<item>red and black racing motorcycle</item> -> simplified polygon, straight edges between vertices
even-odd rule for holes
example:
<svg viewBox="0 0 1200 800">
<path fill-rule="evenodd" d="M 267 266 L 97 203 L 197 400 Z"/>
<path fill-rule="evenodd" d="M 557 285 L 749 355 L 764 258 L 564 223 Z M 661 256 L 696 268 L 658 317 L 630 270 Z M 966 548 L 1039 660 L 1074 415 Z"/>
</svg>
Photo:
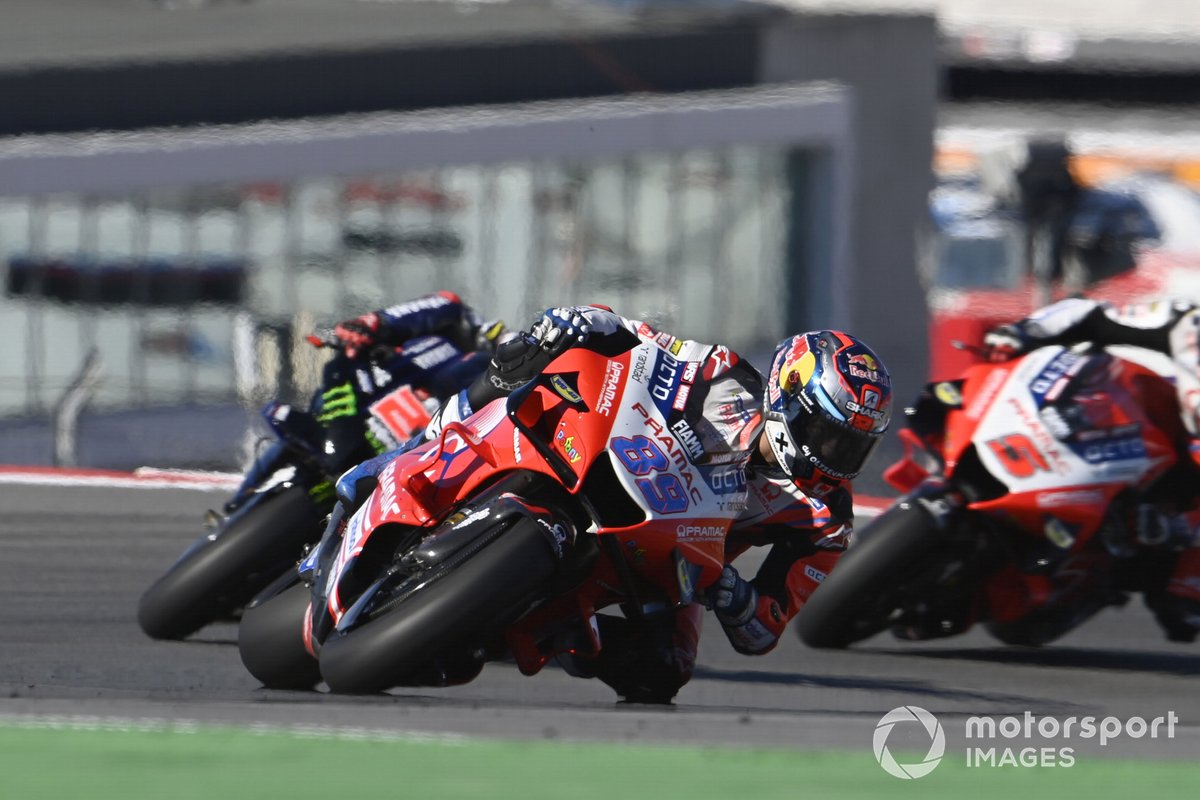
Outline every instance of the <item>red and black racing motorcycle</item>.
<svg viewBox="0 0 1200 800">
<path fill-rule="evenodd" d="M 905 495 L 858 532 L 852 546 L 793 621 L 801 640 L 814 647 L 843 647 L 889 628 L 901 638 L 920 639 L 957 635 L 979 622 L 1005 644 L 1040 645 L 1054 640 L 1108 605 L 1124 603 L 1129 592 L 1161 588 L 1177 555 L 1138 547 L 1131 527 L 1134 506 L 1151 490 L 1196 492 L 1187 480 L 1176 444 L 1183 436 L 1175 387 L 1156 371 L 1099 349 L 1046 347 L 1007 363 L 971 365 L 960 380 L 931 384 L 908 413 L 904 458 L 885 472 L 885 478 Z"/>
<path fill-rule="evenodd" d="M 299 567 L 302 583 L 255 604 L 243 618 L 238 644 L 246 668 L 268 687 L 312 686 L 322 678 L 334 692 L 365 693 L 397 686 L 471 679 L 490 657 L 511 656 L 524 674 L 533 675 L 555 656 L 593 657 L 604 647 L 595 612 L 618 604 L 632 621 L 644 620 L 650 609 L 686 605 L 721 573 L 731 512 L 712 488 L 711 473 L 732 467 L 696 464 L 686 442 L 688 426 L 667 423 L 675 397 L 685 397 L 695 371 L 650 342 L 605 355 L 578 347 L 561 354 L 533 381 L 460 423 L 448 424 L 440 437 L 397 458 L 381 471 L 371 495 L 351 514 L 335 513 L 323 539 Z"/>
<path fill-rule="evenodd" d="M 141 595 L 137 621 L 146 634 L 157 639 L 180 639 L 215 621 L 232 615 L 281 575 L 294 567 L 306 547 L 318 541 L 335 502 L 333 482 L 343 470 L 376 454 L 380 447 L 396 446 L 424 428 L 440 401 L 468 385 L 486 366 L 489 357 L 482 352 L 466 353 L 441 336 L 424 336 L 406 342 L 402 348 L 380 348 L 366 360 L 354 361 L 339 353 L 346 380 L 317 394 L 308 410 L 272 401 L 261 412 L 275 439 L 253 463 L 222 514 L 209 511 L 205 532 Z M 314 347 L 340 348 L 342 343 L 331 336 L 309 338 Z M 353 419 L 354 425 L 331 425 L 328 420 Z"/>
</svg>

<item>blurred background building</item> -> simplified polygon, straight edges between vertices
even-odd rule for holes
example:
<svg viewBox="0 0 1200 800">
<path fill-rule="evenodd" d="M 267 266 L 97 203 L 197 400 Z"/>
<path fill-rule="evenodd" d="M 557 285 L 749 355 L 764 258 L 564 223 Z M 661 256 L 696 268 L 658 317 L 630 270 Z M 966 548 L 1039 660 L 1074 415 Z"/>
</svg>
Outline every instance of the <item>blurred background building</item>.
<svg viewBox="0 0 1200 800">
<path fill-rule="evenodd" d="M 1015 318 L 1054 298 L 1081 293 L 1121 303 L 1171 296 L 1200 297 L 1200 74 L 1200 21 L 1192 4 L 1181 2 L 1095 4 L 1078 0 L 933 0 L 919 3 L 878 0 L 871 9 L 924 9 L 938 16 L 941 80 L 929 227 L 920 237 L 919 265 L 930 315 L 930 373 L 936 379 L 955 375 L 973 356 L 952 346 L 953 340 L 975 342 L 990 325 Z M 823 11 L 865 8 L 864 4 L 821 0 L 789 0 L 788 6 Z"/>
<path fill-rule="evenodd" d="M 1187 275 L 1192 172 L 1189 107 L 1200 91 L 1200 37 L 1182 2 L 1155 5 L 1155 19 L 1067 2 L 734 2 L 267 0 L 10 0 L 0 16 L 0 463 L 74 463 L 90 467 L 236 466 L 255 407 L 271 396 L 301 397 L 315 385 L 320 355 L 301 341 L 314 327 L 434 289 L 453 289 L 485 313 L 521 326 L 545 305 L 599 301 L 683 335 L 728 343 L 758 359 L 789 331 L 829 325 L 852 329 L 879 349 L 897 379 L 899 398 L 912 396 L 933 369 L 949 369 L 944 341 L 986 324 L 973 310 L 1024 310 L 1037 298 L 1144 271 L 1148 251 L 1174 275 Z M 1038 264 L 1041 239 L 1030 236 L 1016 176 L 1027 163 L 1028 140 L 1046 136 L 1068 147 L 1071 173 L 1098 192 L 1089 229 L 1100 239 L 1111 217 L 1124 226 L 1129 265 L 1093 269 L 1073 244 L 1057 265 Z M 1106 200 L 1135 192 L 1141 205 Z M 1083 242 L 1089 228 L 1079 223 L 1070 242 Z"/>
</svg>

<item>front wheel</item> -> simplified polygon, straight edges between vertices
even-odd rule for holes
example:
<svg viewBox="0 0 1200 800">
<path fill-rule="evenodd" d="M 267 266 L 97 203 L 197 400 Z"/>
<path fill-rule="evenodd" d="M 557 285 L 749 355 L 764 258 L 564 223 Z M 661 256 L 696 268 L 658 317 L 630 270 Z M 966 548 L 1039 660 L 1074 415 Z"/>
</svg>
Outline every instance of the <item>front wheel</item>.
<svg viewBox="0 0 1200 800">
<path fill-rule="evenodd" d="M 343 632 L 335 632 L 323 643 L 320 653 L 320 672 L 332 692 L 357 694 L 378 692 L 402 683 L 442 656 L 452 657 L 465 648 L 482 644 L 514 621 L 530 605 L 554 574 L 558 563 L 538 522 L 524 517 L 481 550 L 443 574 L 432 576 L 422 587 L 362 625 Z"/>
<path fill-rule="evenodd" d="M 312 594 L 308 586 L 298 581 L 293 585 L 261 603 L 247 608 L 239 625 L 238 640 L 239 655 L 246 669 L 268 689 L 312 689 L 321 679 L 318 663 L 305 647 L 303 631 Z"/>
<path fill-rule="evenodd" d="M 809 646 L 821 648 L 842 648 L 880 632 L 893 624 L 895 614 L 903 605 L 902 591 L 911 579 L 913 567 L 943 541 L 943 535 L 933 516 L 919 501 L 904 501 L 886 511 L 861 531 L 862 540 L 843 555 L 836 566 L 800 610 L 794 622 L 799 637 Z"/>
<path fill-rule="evenodd" d="M 306 488 L 296 484 L 276 494 L 262 497 L 229 519 L 216 535 L 192 548 L 143 594 L 138 606 L 138 621 L 144 632 L 155 639 L 180 639 L 240 608 L 300 557 L 303 546 L 319 539 L 324 512 L 312 501 Z"/>
</svg>

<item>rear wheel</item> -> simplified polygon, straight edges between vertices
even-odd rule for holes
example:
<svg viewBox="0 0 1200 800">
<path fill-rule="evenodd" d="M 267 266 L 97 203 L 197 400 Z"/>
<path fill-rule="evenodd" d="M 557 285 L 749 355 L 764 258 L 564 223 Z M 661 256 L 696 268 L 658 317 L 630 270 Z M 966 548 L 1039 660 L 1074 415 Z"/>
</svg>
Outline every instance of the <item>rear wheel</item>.
<svg viewBox="0 0 1200 800">
<path fill-rule="evenodd" d="M 321 645 L 320 671 L 331 691 L 342 693 L 368 693 L 382 691 L 421 673 L 436 659 L 454 656 L 468 648 L 486 642 L 514 621 L 538 596 L 555 573 L 558 563 L 539 524 L 524 517 L 466 560 L 440 575 L 421 576 L 427 583 L 398 602 L 388 601 L 376 617 L 346 632 L 335 632 Z"/>
<path fill-rule="evenodd" d="M 138 622 L 146 634 L 157 639 L 179 639 L 239 609 L 300 557 L 303 546 L 319 539 L 324 512 L 311 500 L 305 487 L 297 485 L 262 499 L 229 519 L 212 540 L 203 540 L 189 551 L 146 591 L 139 602 Z"/>
<path fill-rule="evenodd" d="M 920 503 L 913 501 L 894 506 L 863 529 L 862 540 L 846 553 L 797 614 L 794 624 L 800 638 L 809 646 L 823 648 L 842 648 L 880 632 L 895 623 L 895 614 L 904 604 L 903 590 L 913 579 L 912 568 L 944 540 L 933 517 Z"/>
<path fill-rule="evenodd" d="M 303 627 L 311 598 L 311 590 L 304 584 L 299 582 L 260 604 L 247 608 L 242 617 L 238 635 L 239 654 L 244 665 L 251 674 L 269 689 L 311 689 L 321 681 L 321 673 L 316 659 L 312 657 L 304 646 Z"/>
</svg>

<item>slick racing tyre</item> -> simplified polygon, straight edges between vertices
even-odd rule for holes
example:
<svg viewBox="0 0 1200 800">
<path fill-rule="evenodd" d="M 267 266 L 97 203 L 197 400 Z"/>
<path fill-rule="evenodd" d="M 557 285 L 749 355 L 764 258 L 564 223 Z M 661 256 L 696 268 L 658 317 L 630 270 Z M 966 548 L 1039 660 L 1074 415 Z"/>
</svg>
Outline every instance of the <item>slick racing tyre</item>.
<svg viewBox="0 0 1200 800">
<path fill-rule="evenodd" d="M 894 506 L 862 529 L 859 541 L 846 552 L 797 614 L 794 624 L 801 640 L 813 648 L 842 648 L 880 632 L 893 625 L 895 612 L 904 605 L 904 591 L 912 577 L 913 568 L 943 541 L 943 536 L 931 514 L 918 502 L 913 501 Z"/>
<path fill-rule="evenodd" d="M 535 600 L 556 571 L 558 562 L 540 526 L 535 521 L 524 517 L 476 553 L 441 574 L 422 576 L 423 585 L 400 601 L 383 603 L 379 614 L 349 631 L 332 633 L 320 649 L 320 672 L 332 692 L 357 694 L 378 692 L 403 683 L 407 676 L 416 675 L 441 655 L 453 656 L 464 648 L 483 643 L 513 622 Z"/>
<path fill-rule="evenodd" d="M 311 689 L 322 680 L 317 660 L 308 653 L 303 640 L 303 627 L 311 598 L 311 590 L 305 584 L 298 582 L 280 593 L 256 605 L 249 606 L 243 614 L 238 633 L 239 654 L 246 669 L 268 689 Z"/>
<path fill-rule="evenodd" d="M 262 498 L 230 517 L 214 535 L 201 540 L 146 591 L 139 602 L 138 621 L 145 634 L 157 639 L 179 639 L 218 619 L 228 616 L 240 608 L 299 558 L 304 545 L 319 538 L 323 513 L 311 500 L 305 487 L 296 485 Z"/>
</svg>

